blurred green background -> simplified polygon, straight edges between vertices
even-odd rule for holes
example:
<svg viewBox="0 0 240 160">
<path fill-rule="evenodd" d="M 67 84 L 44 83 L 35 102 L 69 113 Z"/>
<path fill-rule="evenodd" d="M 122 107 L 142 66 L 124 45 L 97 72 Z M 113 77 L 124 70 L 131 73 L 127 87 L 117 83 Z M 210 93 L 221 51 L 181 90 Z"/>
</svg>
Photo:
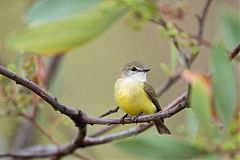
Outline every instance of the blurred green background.
<svg viewBox="0 0 240 160">
<path fill-rule="evenodd" d="M 136 59 L 142 61 L 151 68 L 148 78 L 149 83 L 153 85 L 156 90 L 168 79 L 161 69 L 161 63 L 168 64 L 170 50 L 168 38 L 161 38 L 155 24 L 147 23 L 141 31 L 134 31 L 129 28 L 126 23 L 126 15 L 119 20 L 97 38 L 65 55 L 60 70 L 50 91 L 62 103 L 81 108 L 89 115 L 96 116 L 116 106 L 113 95 L 113 86 L 115 81 L 118 76 L 120 69 L 125 62 Z M 10 34 L 12 33 L 24 23 L 25 14 L 34 1 L 32 0 L 0 0 L 0 65 L 6 65 L 15 61 L 16 52 L 10 49 L 6 45 L 6 41 Z M 61 143 L 65 143 L 75 135 L 76 131 L 71 122 L 57 112 L 48 107 L 43 106 L 38 121 L 42 123 Z M 204 38 L 212 42 L 214 39 L 219 38 L 218 30 L 218 26 L 221 19 L 220 14 L 222 10 L 232 9 L 239 12 L 239 2 L 236 0 L 216 0 L 211 7 L 206 21 L 206 25 L 204 31 Z M 96 146 L 84 149 L 79 149 L 79 153 L 86 153 L 88 157 L 95 159 L 138 159 L 138 157 L 131 155 L 115 147 L 114 142 L 104 145 Z M 188 0 L 192 6 L 188 14 L 180 24 L 180 26 L 190 33 L 196 34 L 197 30 L 197 21 L 195 15 L 201 12 L 204 1 L 200 1 Z M 11 139 L 13 136 L 16 123 L 15 119 L 4 117 L 0 117 L 0 125 L 3 126 L 0 132 L 0 150 L 7 150 L 11 143 Z M 181 94 L 186 88 L 186 83 L 181 80 L 168 91 L 159 100 L 162 106 L 166 105 Z M 174 134 L 182 134 L 184 131 L 185 120 L 184 111 L 165 121 L 167 125 Z M 203 72 L 208 73 L 208 68 L 210 52 L 211 51 L 202 46 L 200 55 L 194 63 L 193 67 Z M 30 144 L 39 144 L 48 143 L 48 140 L 37 131 L 34 134 L 34 139 Z M 102 126 L 88 126 L 88 133 L 92 133 Z M 240 68 L 239 64 L 235 65 L 239 83 Z M 121 130 L 134 125 L 124 126 L 118 128 L 112 131 Z M 157 134 L 154 128 L 144 133 L 152 132 Z M 124 113 L 119 111 L 114 117 L 122 115 Z M 50 57 L 45 57 L 46 61 Z M 160 2 L 168 2 L 166 0 Z"/>
</svg>

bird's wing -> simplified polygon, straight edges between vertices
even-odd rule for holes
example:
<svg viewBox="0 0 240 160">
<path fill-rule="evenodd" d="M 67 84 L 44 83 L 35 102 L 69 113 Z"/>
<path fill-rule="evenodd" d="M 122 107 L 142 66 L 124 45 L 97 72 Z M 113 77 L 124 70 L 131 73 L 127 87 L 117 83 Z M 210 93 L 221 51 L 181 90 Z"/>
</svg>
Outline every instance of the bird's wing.
<svg viewBox="0 0 240 160">
<path fill-rule="evenodd" d="M 148 96 L 148 97 L 153 103 L 156 107 L 157 108 L 157 112 L 160 111 L 161 111 L 161 107 L 157 99 L 157 95 L 153 87 L 149 84 L 145 82 L 144 84 L 144 88 L 143 86 L 145 92 Z"/>
</svg>

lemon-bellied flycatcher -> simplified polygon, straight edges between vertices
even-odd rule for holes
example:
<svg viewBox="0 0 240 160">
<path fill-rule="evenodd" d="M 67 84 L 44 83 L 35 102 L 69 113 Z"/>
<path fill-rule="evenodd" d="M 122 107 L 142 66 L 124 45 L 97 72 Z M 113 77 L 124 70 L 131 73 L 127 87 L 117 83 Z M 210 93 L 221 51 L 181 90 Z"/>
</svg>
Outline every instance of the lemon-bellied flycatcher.
<svg viewBox="0 0 240 160">
<path fill-rule="evenodd" d="M 142 62 L 138 61 L 130 61 L 124 65 L 121 71 L 120 77 L 117 80 L 114 87 L 114 93 L 116 101 L 119 107 L 126 113 L 128 113 L 122 118 L 124 119 L 128 114 L 134 116 L 135 116 L 137 122 L 137 117 L 143 114 L 147 115 L 148 114 L 152 114 L 162 110 L 161 109 L 159 102 L 158 102 L 156 93 L 153 87 L 147 83 L 147 73 L 150 69 L 145 66 Z M 163 124 L 163 119 L 159 119 L 154 121 L 155 125 L 157 129 L 160 134 L 170 134 L 170 132 L 168 128 Z"/>
</svg>

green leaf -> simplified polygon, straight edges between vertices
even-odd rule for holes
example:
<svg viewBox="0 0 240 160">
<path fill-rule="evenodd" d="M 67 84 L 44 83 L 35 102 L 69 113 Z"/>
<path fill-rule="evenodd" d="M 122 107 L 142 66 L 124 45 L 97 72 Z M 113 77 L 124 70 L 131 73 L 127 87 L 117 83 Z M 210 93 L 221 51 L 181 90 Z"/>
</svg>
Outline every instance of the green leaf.
<svg viewBox="0 0 240 160">
<path fill-rule="evenodd" d="M 170 42 L 170 56 L 171 54 L 170 59 L 170 63 L 172 74 L 174 72 L 176 68 L 177 58 L 177 50 L 175 46 L 171 40 Z"/>
<path fill-rule="evenodd" d="M 220 159 L 219 155 L 215 154 L 214 154 L 207 156 L 202 159 L 204 160 L 219 160 Z"/>
<path fill-rule="evenodd" d="M 193 110 L 188 110 L 184 111 L 186 112 L 186 123 L 187 131 L 189 132 L 187 132 L 191 140 L 195 140 L 196 137 L 198 132 L 198 127 L 199 127 L 197 119 L 194 113 L 193 114 Z"/>
<path fill-rule="evenodd" d="M 43 0 L 38 0 L 33 5 L 29 11 L 27 15 L 27 22 L 33 24 L 54 21 L 63 19 L 78 15 L 93 9 L 99 4 L 100 0 Z"/>
<path fill-rule="evenodd" d="M 192 85 L 192 89 L 190 102 L 193 110 L 201 127 L 207 130 L 209 130 L 209 128 L 211 123 L 210 110 L 210 100 L 207 94 L 207 92 L 202 81 L 198 80 Z"/>
<path fill-rule="evenodd" d="M 43 54 L 54 54 L 67 51 L 71 49 L 79 46 L 91 40 L 97 36 L 106 29 L 125 11 L 126 7 L 119 3 L 114 1 L 110 1 L 113 3 L 108 2 L 105 3 L 103 2 L 94 9 L 77 15 L 73 17 L 61 19 L 62 20 L 46 23 L 42 23 L 35 25 L 31 25 L 24 28 L 17 32 L 10 38 L 9 42 L 10 46 L 17 50 L 34 53 Z"/>
<path fill-rule="evenodd" d="M 184 160 L 208 155 L 208 152 L 205 150 L 196 146 L 189 142 L 172 136 L 143 136 L 145 137 L 140 137 L 129 140 L 127 140 L 121 141 L 116 143 L 117 146 L 129 152 L 146 158 L 147 159 L 154 159 L 158 160 L 163 159 L 179 160 L 184 159 Z"/>
<path fill-rule="evenodd" d="M 240 22 L 239 17 L 238 15 L 233 13 L 228 10 L 228 11 L 221 14 L 221 19 L 219 27 L 219 32 L 222 36 L 224 41 L 227 46 L 227 48 L 231 49 L 231 48 L 235 47 L 238 42 L 239 44 L 240 38 L 240 29 L 239 31 L 240 26 Z"/>
<path fill-rule="evenodd" d="M 228 124 L 230 121 L 236 105 L 237 97 L 237 88 L 234 75 L 233 69 L 228 57 L 222 44 L 218 42 L 214 45 L 212 59 L 211 67 L 212 71 L 213 92 L 213 93 L 216 105 L 217 111 L 220 117 L 225 124 Z"/>
</svg>

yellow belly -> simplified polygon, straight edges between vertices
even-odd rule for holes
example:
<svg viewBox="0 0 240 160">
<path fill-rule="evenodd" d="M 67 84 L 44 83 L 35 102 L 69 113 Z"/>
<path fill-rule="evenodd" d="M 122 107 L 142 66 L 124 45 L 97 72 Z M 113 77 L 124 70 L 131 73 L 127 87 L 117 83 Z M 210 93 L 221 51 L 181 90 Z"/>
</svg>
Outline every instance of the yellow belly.
<svg viewBox="0 0 240 160">
<path fill-rule="evenodd" d="M 115 99 L 119 107 L 126 113 L 132 115 L 137 115 L 142 112 L 145 114 L 151 114 L 155 113 L 157 109 L 150 99 L 148 97 L 143 88 L 144 83 L 139 81 L 134 80 L 127 78 L 119 78 L 116 82 L 114 88 L 114 93 Z"/>
</svg>

